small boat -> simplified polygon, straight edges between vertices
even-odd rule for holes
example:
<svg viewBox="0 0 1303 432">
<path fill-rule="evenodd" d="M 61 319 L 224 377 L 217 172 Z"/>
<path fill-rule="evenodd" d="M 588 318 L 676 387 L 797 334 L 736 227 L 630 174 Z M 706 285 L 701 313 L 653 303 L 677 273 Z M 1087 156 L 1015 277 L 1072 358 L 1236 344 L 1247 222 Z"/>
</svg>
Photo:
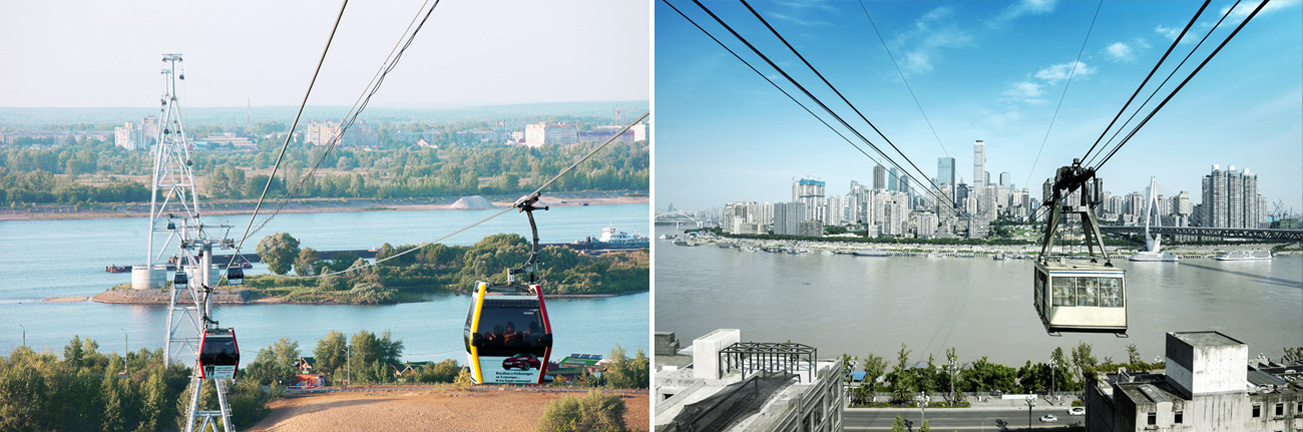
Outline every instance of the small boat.
<svg viewBox="0 0 1303 432">
<path fill-rule="evenodd" d="M 874 249 L 859 249 L 852 253 L 856 256 L 877 257 L 887 257 L 891 256 L 891 253 L 886 251 Z"/>
<path fill-rule="evenodd" d="M 106 272 L 113 273 L 126 273 L 132 271 L 132 266 L 121 266 L 111 265 L 106 267 Z"/>
<path fill-rule="evenodd" d="M 1131 261 L 1142 262 L 1178 262 L 1179 258 L 1177 255 L 1171 252 L 1151 251 L 1141 251 L 1127 258 Z"/>
<path fill-rule="evenodd" d="M 590 249 L 635 249 L 648 248 L 649 244 L 649 238 L 635 234 L 633 235 L 617 230 L 612 225 L 603 229 L 601 236 L 596 239 L 590 236 L 579 243 Z"/>
<path fill-rule="evenodd" d="M 1271 260 L 1273 255 L 1270 251 L 1262 250 L 1237 250 L 1235 251 L 1224 252 L 1214 256 L 1213 259 L 1220 261 L 1248 261 Z"/>
<path fill-rule="evenodd" d="M 1002 252 L 995 254 L 992 256 L 993 260 L 1008 260 L 1009 258 L 1005 253 Z"/>
<path fill-rule="evenodd" d="M 936 251 L 932 251 L 926 255 L 927 258 L 934 259 L 938 259 L 943 258 L 943 255 Z"/>
</svg>

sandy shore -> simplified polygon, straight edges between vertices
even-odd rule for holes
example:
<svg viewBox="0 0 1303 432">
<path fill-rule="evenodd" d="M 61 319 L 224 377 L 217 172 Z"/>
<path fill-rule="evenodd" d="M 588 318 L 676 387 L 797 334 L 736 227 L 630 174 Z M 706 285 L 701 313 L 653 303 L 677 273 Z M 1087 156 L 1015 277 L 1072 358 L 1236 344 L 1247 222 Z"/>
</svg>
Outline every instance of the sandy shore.
<svg viewBox="0 0 1303 432">
<path fill-rule="evenodd" d="M 398 431 L 510 431 L 531 432 L 535 430 L 547 404 L 562 397 L 582 397 L 584 393 L 562 393 L 504 390 L 461 391 L 433 388 L 429 390 L 399 391 L 344 392 L 292 397 L 270 403 L 271 415 L 247 431 L 298 432 L 353 430 Z M 625 422 L 631 431 L 646 431 L 650 429 L 648 394 L 624 394 L 623 398 L 626 407 Z"/>
<path fill-rule="evenodd" d="M 304 205 L 304 200 L 295 200 L 293 204 L 282 209 L 279 213 L 323 213 L 369 211 L 428 211 L 451 210 L 451 204 L 405 204 L 389 202 L 385 200 L 357 199 L 340 200 L 335 199 L 309 202 Z M 0 221 L 9 220 L 64 220 L 132 217 L 145 217 L 149 215 L 147 204 L 131 206 L 141 210 L 110 210 L 98 209 L 75 212 L 51 211 L 29 212 L 24 209 L 13 210 L 9 209 L 0 210 Z M 649 203 L 649 196 L 592 197 L 544 196 L 540 204 L 554 207 L 635 204 Z M 252 213 L 253 202 L 240 202 L 241 208 L 235 209 L 204 208 L 203 215 L 211 216 L 248 215 Z M 512 202 L 496 201 L 492 203 L 498 208 L 506 208 L 511 206 Z M 265 206 L 263 212 L 268 210 Z"/>
<path fill-rule="evenodd" d="M 43 302 L 65 303 L 78 302 L 82 302 L 87 301 L 90 297 L 82 296 L 73 296 L 69 297 L 59 297 L 43 299 Z"/>
</svg>

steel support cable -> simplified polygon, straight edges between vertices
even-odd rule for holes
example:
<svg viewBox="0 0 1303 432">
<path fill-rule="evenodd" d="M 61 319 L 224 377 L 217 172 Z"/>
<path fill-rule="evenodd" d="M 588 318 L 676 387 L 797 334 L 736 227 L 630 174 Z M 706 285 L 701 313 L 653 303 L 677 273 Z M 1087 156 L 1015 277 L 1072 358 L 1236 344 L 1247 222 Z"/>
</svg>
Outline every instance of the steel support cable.
<svg viewBox="0 0 1303 432">
<path fill-rule="evenodd" d="M 236 248 L 231 261 L 228 265 L 228 269 L 233 265 L 243 244 L 246 239 L 259 211 L 286 152 L 288 146 L 293 136 L 293 131 L 297 124 L 305 107 L 325 59 L 347 4 L 348 0 L 343 0 L 341 7 L 324 49 L 304 97 L 298 110 L 285 141 L 280 151 L 266 186 L 260 196 L 245 232 Z"/>
<path fill-rule="evenodd" d="M 1167 58 L 1174 50 L 1189 30 L 1196 22 L 1208 5 L 1210 4 L 1211 0 L 1206 0 L 1194 15 L 1158 61 L 1109 124 L 1080 160 L 1085 161 L 1095 149 L 1102 139 L 1125 111 L 1144 87 L 1158 70 Z"/>
<path fill-rule="evenodd" d="M 765 55 L 747 40 L 739 34 L 722 20 L 698 1 L 693 2 L 733 35 L 784 77 L 823 109 L 835 118 L 841 125 L 850 131 L 872 148 L 895 167 L 901 167 L 894 160 L 865 137 L 857 130 L 848 124 L 842 117 L 832 110 L 818 98 Z M 938 191 L 929 191 L 935 194 L 938 198 L 942 198 Z M 907 178 L 913 178 L 902 167 L 901 171 L 906 173 Z M 948 199 L 953 206 L 955 206 L 953 200 Z M 918 183 L 923 184 L 915 179 Z"/>
<path fill-rule="evenodd" d="M 942 150 L 945 155 L 949 157 L 948 153 L 920 103 L 908 82 L 890 50 L 864 5 L 863 0 L 860 0 L 859 3 L 866 16 L 892 62 L 902 79 L 904 83 L 920 111 Z"/>
<path fill-rule="evenodd" d="M 1038 163 L 1053 126 L 1070 85 L 1072 79 L 1075 75 L 1075 71 L 1080 62 L 1081 57 L 1087 44 L 1094 25 L 1097 20 L 1098 14 L 1102 7 L 1103 0 L 1100 0 L 1080 49 L 1077 57 L 1074 61 L 1071 71 L 1065 82 L 1065 86 L 1050 122 L 1044 137 L 1032 166 L 1025 184 L 1030 184 L 1030 180 L 1034 173 L 1035 168 Z"/>
<path fill-rule="evenodd" d="M 403 45 L 401 36 L 395 48 L 402 44 L 402 49 L 397 51 L 396 57 L 392 48 L 390 54 L 359 97 L 353 108 L 346 114 L 339 131 L 315 160 L 312 166 L 306 174 L 300 176 L 293 189 L 288 192 L 278 203 L 274 212 L 264 218 L 257 228 L 250 232 L 246 233 L 246 237 L 259 231 L 269 223 L 298 192 L 309 178 L 313 176 L 325 159 L 355 122 L 368 105 L 370 100 L 378 91 L 388 73 L 394 68 L 439 3 L 440 0 L 436 0 L 434 4 L 426 13 L 425 17 L 410 35 L 404 32 L 407 42 Z M 420 11 L 424 9 L 424 3 L 413 20 L 420 16 Z"/>
<path fill-rule="evenodd" d="M 1198 50 L 1208 39 L 1212 34 L 1229 15 L 1241 1 L 1237 0 L 1235 4 L 1230 8 L 1227 11 L 1186 55 L 1168 75 L 1137 108 L 1129 117 L 1114 133 L 1104 144 L 1100 151 L 1091 156 L 1089 160 L 1084 164 L 1088 166 L 1094 162 L 1104 151 L 1131 122 L 1170 80 L 1180 69 Z"/>
<path fill-rule="evenodd" d="M 838 130 L 816 114 L 806 106 L 772 80 L 766 76 L 756 68 L 698 24 L 675 7 L 666 0 L 661 0 L 668 6 L 731 54 L 754 72 L 764 79 L 795 103 L 840 137 L 858 151 L 877 164 L 882 164 L 878 160 L 865 151 Z M 899 175 L 895 176 L 899 179 Z"/>
<path fill-rule="evenodd" d="M 375 266 L 381 263 L 419 250 L 430 244 L 434 244 L 461 233 L 502 215 L 516 208 L 514 206 L 505 209 L 488 217 L 434 240 L 423 242 L 405 251 L 374 261 L 362 266 L 352 267 L 342 270 L 318 275 L 304 276 L 278 276 L 287 279 L 310 279 L 336 275 Z M 631 123 L 626 126 L 602 144 L 589 152 L 553 177 L 531 193 L 525 196 L 530 197 L 538 194 L 577 167 L 599 151 L 603 149 L 635 125 L 648 117 L 651 112 L 647 112 Z"/>
<path fill-rule="evenodd" d="M 786 46 L 832 90 L 842 100 L 907 162 L 925 179 L 931 184 L 934 190 L 940 190 L 939 186 L 932 182 L 930 178 L 888 138 L 830 82 L 801 54 L 754 9 L 744 0 L 739 1 Z"/>
<path fill-rule="evenodd" d="M 341 127 L 340 133 L 333 138 L 322 152 L 314 158 L 312 166 L 308 169 L 307 174 L 301 175 L 293 187 L 278 202 L 275 210 L 247 235 L 251 235 L 259 231 L 273 218 L 279 213 L 288 202 L 296 196 L 309 177 L 315 173 L 352 123 L 348 120 L 354 113 L 372 88 L 378 78 L 382 76 L 395 53 L 403 43 L 412 27 L 421 16 L 421 12 L 425 10 L 428 0 L 425 1 L 414 15 L 408 26 L 393 47 L 381 65 L 350 108 L 346 113 L 341 124 L 347 123 L 348 126 Z"/>
<path fill-rule="evenodd" d="M 1200 63 L 1200 65 L 1188 76 L 1152 111 L 1139 123 L 1133 128 L 1131 132 L 1110 151 L 1107 156 L 1092 168 L 1097 171 L 1106 163 L 1160 110 L 1216 55 L 1233 39 L 1244 26 L 1254 18 L 1270 0 L 1263 0 L 1236 28 L 1212 53 Z"/>
</svg>

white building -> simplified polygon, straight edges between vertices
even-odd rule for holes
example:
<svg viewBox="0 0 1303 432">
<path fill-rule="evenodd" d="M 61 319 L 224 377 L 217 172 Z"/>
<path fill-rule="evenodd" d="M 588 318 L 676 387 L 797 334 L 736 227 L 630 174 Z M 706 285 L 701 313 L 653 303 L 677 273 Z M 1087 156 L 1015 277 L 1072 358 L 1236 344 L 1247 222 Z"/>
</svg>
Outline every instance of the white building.
<svg viewBox="0 0 1303 432">
<path fill-rule="evenodd" d="M 308 124 L 305 141 L 318 146 L 324 146 L 330 144 L 332 140 L 336 140 L 341 131 L 342 124 L 330 121 L 320 122 L 313 121 Z"/>
<path fill-rule="evenodd" d="M 569 145 L 579 143 L 579 135 L 577 126 L 573 124 L 569 124 L 565 122 L 557 123 L 541 122 L 536 124 L 529 124 L 525 126 L 525 145 L 536 148 L 545 145 Z"/>
</svg>

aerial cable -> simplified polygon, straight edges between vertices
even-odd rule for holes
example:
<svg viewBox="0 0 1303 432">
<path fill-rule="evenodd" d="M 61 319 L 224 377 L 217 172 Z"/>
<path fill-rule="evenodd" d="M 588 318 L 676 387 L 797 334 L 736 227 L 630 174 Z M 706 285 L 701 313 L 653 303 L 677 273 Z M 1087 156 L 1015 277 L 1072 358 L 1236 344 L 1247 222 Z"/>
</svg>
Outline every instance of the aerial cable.
<svg viewBox="0 0 1303 432">
<path fill-rule="evenodd" d="M 1029 175 L 1025 183 L 1030 184 L 1030 180 L 1033 175 L 1036 166 L 1042 153 L 1063 102 L 1066 98 L 1066 94 L 1069 88 L 1072 79 L 1075 75 L 1075 71 L 1080 63 L 1080 59 L 1086 46 L 1102 5 L 1103 0 L 1100 0 L 1080 49 L 1077 57 L 1074 61 L 1070 73 L 1065 82 L 1065 85 L 1060 100 L 1057 105 L 1037 154 L 1032 166 L 1029 171 Z"/>
<path fill-rule="evenodd" d="M 868 12 L 862 0 L 859 3 L 879 39 L 901 78 L 919 109 L 931 131 L 936 139 L 944 154 L 949 157 L 948 153 L 920 103 L 895 59 L 888 47 L 885 41 Z"/>
<path fill-rule="evenodd" d="M 1100 156 L 1104 153 L 1104 149 L 1108 147 L 1135 118 L 1166 84 L 1197 51 L 1208 39 L 1212 34 L 1230 14 L 1230 13 L 1241 2 L 1237 0 L 1235 4 L 1230 8 L 1223 15 L 1209 30 L 1204 36 L 1171 71 L 1168 75 L 1137 108 L 1120 127 L 1109 138 L 1099 152 L 1092 155 L 1085 165 L 1090 165 Z"/>
<path fill-rule="evenodd" d="M 882 163 L 852 141 L 841 132 L 827 122 L 798 100 L 788 92 L 723 43 L 667 1 L 662 0 L 676 12 L 731 54 L 754 72 L 764 79 L 821 123 L 843 139 L 848 144 L 877 164 Z M 895 175 L 898 179 L 900 175 Z"/>
<path fill-rule="evenodd" d="M 278 276 L 289 279 L 310 279 L 336 275 L 375 266 L 386 261 L 417 251 L 428 245 L 440 242 L 491 220 L 517 208 L 519 204 L 528 200 L 535 200 L 542 191 L 573 170 L 592 156 L 609 145 L 631 128 L 648 117 L 651 112 L 647 112 L 631 123 L 626 126 L 602 144 L 589 152 L 553 177 L 531 193 L 517 200 L 516 204 L 481 220 L 434 240 L 423 242 L 405 251 L 363 265 L 342 270 L 318 275 L 304 276 Z"/>
<path fill-rule="evenodd" d="M 709 15 L 735 37 L 744 44 L 773 68 L 799 89 L 808 97 L 836 119 L 841 125 L 849 130 L 893 165 L 900 167 L 894 160 L 854 128 L 847 123 L 842 117 L 832 110 L 818 98 L 765 55 L 736 31 L 698 1 L 694 0 L 695 4 Z M 939 191 L 930 191 L 940 198 Z M 906 173 L 907 177 L 911 177 L 908 172 L 902 169 Z M 952 207 L 954 207 L 954 203 L 951 199 Z"/>
<path fill-rule="evenodd" d="M 440 2 L 436 0 L 434 5 L 426 12 L 425 17 L 410 35 L 405 31 L 371 80 L 358 98 L 354 105 L 345 115 L 339 131 L 330 141 L 322 152 L 317 155 L 312 166 L 306 173 L 302 173 L 292 189 L 278 201 L 276 209 L 262 220 L 258 227 L 245 234 L 245 238 L 259 231 L 268 224 L 299 191 L 309 178 L 313 177 L 320 166 L 360 115 L 369 103 L 370 99 L 379 89 L 388 73 L 392 71 L 407 48 L 412 42 L 439 3 Z M 426 1 L 417 12 L 408 28 L 414 23 L 429 0 Z M 401 43 L 405 36 L 407 40 L 406 44 Z M 403 45 L 402 49 L 398 50 L 398 45 Z"/>
<path fill-rule="evenodd" d="M 1183 38 L 1212 0 L 1206 0 L 1203 4 L 1175 39 L 1163 55 L 1154 66 L 1149 73 L 1124 105 L 1118 112 L 1096 141 L 1080 159 L 1085 161 L 1095 149 L 1102 139 L 1125 111 L 1138 94 L 1149 81 Z"/>
<path fill-rule="evenodd" d="M 864 121 L 896 151 L 907 162 L 922 176 L 931 184 L 934 190 L 941 190 L 938 186 L 928 178 L 925 172 L 918 168 L 916 164 L 906 155 L 888 138 L 861 112 L 802 55 L 754 9 L 744 0 L 739 1 L 786 46 L 808 67 Z"/>
<path fill-rule="evenodd" d="M 1221 51 L 1226 45 L 1253 17 L 1257 15 L 1270 0 L 1263 0 L 1225 40 L 1221 44 L 1193 71 L 1152 111 L 1121 141 L 1117 144 L 1109 154 L 1096 165 L 1092 168 L 1097 171 L 1107 162 L 1160 110 L 1216 55 Z M 1230 10 L 1226 13 L 1229 14 Z"/>
<path fill-rule="evenodd" d="M 325 59 L 347 4 L 348 0 L 344 0 L 342 4 L 336 20 L 312 78 L 310 82 L 306 93 L 293 121 L 290 131 L 280 151 L 266 186 L 260 196 L 245 232 L 235 249 L 231 261 L 228 265 L 228 269 L 233 265 L 245 240 L 246 240 L 264 200 L 286 152 L 293 135 L 293 130 L 297 125 Z"/>
</svg>

